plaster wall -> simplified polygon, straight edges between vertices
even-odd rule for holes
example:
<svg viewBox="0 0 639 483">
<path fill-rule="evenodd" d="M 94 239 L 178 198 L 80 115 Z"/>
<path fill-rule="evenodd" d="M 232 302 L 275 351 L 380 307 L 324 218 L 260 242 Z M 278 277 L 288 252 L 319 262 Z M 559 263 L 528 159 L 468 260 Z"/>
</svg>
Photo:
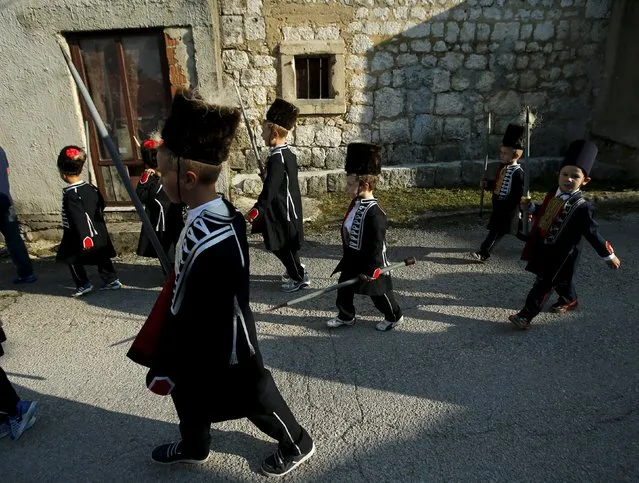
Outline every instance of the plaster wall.
<svg viewBox="0 0 639 483">
<path fill-rule="evenodd" d="M 60 212 L 62 182 L 55 167 L 55 160 L 61 147 L 67 144 L 86 145 L 79 100 L 74 84 L 55 38 L 62 32 L 82 32 L 159 27 L 173 27 L 180 28 L 175 35 L 189 27 L 192 44 L 190 50 L 192 58 L 184 61 L 191 83 L 197 83 L 204 92 L 216 90 L 221 78 L 220 65 L 218 8 L 216 0 L 9 0 L 0 2 L 0 49 L 4 65 L 0 72 L 0 144 L 6 150 L 12 170 L 10 179 L 13 197 L 19 214 L 40 214 Z M 188 49 L 178 49 L 177 55 L 183 57 L 190 53 Z"/>
</svg>

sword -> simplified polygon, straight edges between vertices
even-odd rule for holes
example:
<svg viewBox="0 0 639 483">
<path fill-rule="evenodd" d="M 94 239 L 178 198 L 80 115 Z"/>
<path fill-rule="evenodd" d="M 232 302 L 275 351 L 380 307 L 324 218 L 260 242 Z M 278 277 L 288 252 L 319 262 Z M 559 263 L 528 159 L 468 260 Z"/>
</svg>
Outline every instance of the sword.
<svg viewBox="0 0 639 483">
<path fill-rule="evenodd" d="M 339 289 L 359 282 L 361 279 L 359 276 L 354 278 L 341 282 L 303 296 L 277 305 L 266 310 L 268 312 L 300 303 Z M 413 257 L 408 257 L 402 261 L 383 268 L 380 271 L 380 275 L 384 274 L 399 268 L 412 265 L 416 263 L 416 259 Z"/>
<path fill-rule="evenodd" d="M 486 152 L 485 156 L 482 180 L 486 178 L 487 171 L 488 167 L 489 153 L 489 149 L 491 129 L 491 114 L 489 111 L 488 116 L 487 130 L 486 145 Z M 485 186 L 481 186 L 480 203 L 480 209 L 479 216 L 482 217 L 483 215 L 484 206 Z"/>
<path fill-rule="evenodd" d="M 244 122 L 246 126 L 248 133 L 249 138 L 253 149 L 254 154 L 256 158 L 260 174 L 260 177 L 263 181 L 265 177 L 264 167 L 261 161 L 260 157 L 259 152 L 252 128 L 251 129 L 250 123 L 246 114 L 243 102 L 237 85 L 233 80 L 233 83 L 239 102 Z"/>
<path fill-rule="evenodd" d="M 530 198 L 530 138 L 531 134 L 530 129 L 530 107 L 526 106 L 525 122 L 526 130 L 526 145 L 525 158 L 524 181 L 524 188 L 525 198 L 529 200 Z M 530 231 L 528 212 L 526 211 L 522 217 L 522 225 L 523 233 L 526 237 Z"/>
</svg>

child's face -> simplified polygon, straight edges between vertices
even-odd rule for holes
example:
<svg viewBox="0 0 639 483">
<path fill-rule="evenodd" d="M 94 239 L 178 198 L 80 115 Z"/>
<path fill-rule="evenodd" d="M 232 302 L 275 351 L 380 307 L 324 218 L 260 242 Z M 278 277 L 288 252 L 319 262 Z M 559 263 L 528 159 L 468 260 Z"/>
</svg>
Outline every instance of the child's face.
<svg viewBox="0 0 639 483">
<path fill-rule="evenodd" d="M 579 167 L 572 165 L 568 165 L 561 168 L 558 181 L 559 189 L 564 193 L 570 193 L 575 191 L 589 182 L 592 178 L 587 177 Z"/>
<path fill-rule="evenodd" d="M 510 164 L 518 160 L 521 155 L 520 150 L 516 150 L 510 147 L 502 146 L 500 148 L 500 164 Z"/>
<path fill-rule="evenodd" d="M 267 146 L 271 146 L 272 144 L 272 136 L 273 138 L 271 123 L 267 121 L 263 121 L 262 126 L 262 138 L 264 142 Z"/>
<path fill-rule="evenodd" d="M 348 174 L 346 181 L 346 185 L 345 192 L 353 199 L 357 197 L 359 193 L 359 180 L 356 174 Z"/>
<path fill-rule="evenodd" d="M 178 176 L 176 171 L 170 169 L 169 154 L 164 149 L 160 149 L 157 156 L 158 165 L 157 169 L 159 172 L 164 190 L 167 196 L 172 203 L 180 203 L 181 201 L 178 192 L 177 185 L 179 181 Z"/>
</svg>

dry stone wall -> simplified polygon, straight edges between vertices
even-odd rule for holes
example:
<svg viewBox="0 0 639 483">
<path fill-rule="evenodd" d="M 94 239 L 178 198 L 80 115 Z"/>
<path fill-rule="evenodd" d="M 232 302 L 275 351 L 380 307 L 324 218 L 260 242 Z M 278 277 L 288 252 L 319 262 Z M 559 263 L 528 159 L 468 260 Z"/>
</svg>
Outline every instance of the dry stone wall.
<svg viewBox="0 0 639 483">
<path fill-rule="evenodd" d="M 303 170 L 329 170 L 342 168 L 347 143 L 358 140 L 381 143 L 385 148 L 384 159 L 387 165 L 412 165 L 482 159 L 485 149 L 486 114 L 491 111 L 495 124 L 490 148 L 495 152 L 507 124 L 517 120 L 525 104 L 538 113 L 538 125 L 532 134 L 532 156 L 559 157 L 570 141 L 586 134 L 595 97 L 599 93 L 611 0 L 324 0 L 221 0 L 222 58 L 225 74 L 235 79 L 257 129 L 269 103 L 282 93 L 278 49 L 283 41 L 343 40 L 345 47 L 345 93 L 347 108 L 345 114 L 326 116 L 302 116 L 291 140 Z M 231 156 L 231 168 L 240 173 L 254 172 L 257 167 L 246 136 L 240 137 Z"/>
</svg>

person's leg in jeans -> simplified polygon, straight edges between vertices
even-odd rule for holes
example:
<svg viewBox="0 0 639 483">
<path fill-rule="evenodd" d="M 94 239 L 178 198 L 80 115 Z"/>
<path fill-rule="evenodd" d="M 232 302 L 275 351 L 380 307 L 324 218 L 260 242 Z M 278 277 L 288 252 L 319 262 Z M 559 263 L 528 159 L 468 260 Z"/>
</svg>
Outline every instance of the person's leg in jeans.
<svg viewBox="0 0 639 483">
<path fill-rule="evenodd" d="M 25 245 L 20 233 L 19 226 L 19 222 L 15 213 L 14 207 L 12 205 L 0 212 L 0 231 L 4 236 L 7 248 L 13 263 L 16 267 L 19 278 L 26 278 L 34 275 L 32 264 Z"/>
</svg>

